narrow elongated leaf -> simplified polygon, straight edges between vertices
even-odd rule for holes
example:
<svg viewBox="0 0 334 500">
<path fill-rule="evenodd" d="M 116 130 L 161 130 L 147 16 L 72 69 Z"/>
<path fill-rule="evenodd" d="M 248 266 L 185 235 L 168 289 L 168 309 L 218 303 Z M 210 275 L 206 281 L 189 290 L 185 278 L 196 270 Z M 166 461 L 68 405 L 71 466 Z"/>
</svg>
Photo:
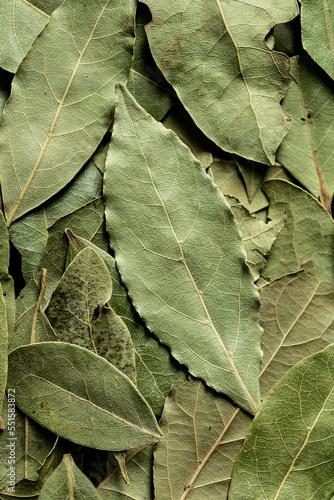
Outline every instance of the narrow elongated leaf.
<svg viewBox="0 0 334 500">
<path fill-rule="evenodd" d="M 106 168 L 104 193 L 106 205 L 107 226 L 119 269 L 136 309 L 159 339 L 169 346 L 174 357 L 187 366 L 192 374 L 202 378 L 212 387 L 227 394 L 250 412 L 255 413 L 259 403 L 258 384 L 258 367 L 261 354 L 260 341 L 261 331 L 257 323 L 258 305 L 257 294 L 250 272 L 245 263 L 245 256 L 239 231 L 228 205 L 200 164 L 172 131 L 167 130 L 138 106 L 125 88 L 119 86 L 114 132 Z M 148 139 L 155 136 L 154 144 Z"/>
<path fill-rule="evenodd" d="M 269 218 L 273 220 L 278 219 L 286 212 L 287 218 L 285 225 L 273 245 L 264 270 L 262 274 L 266 279 L 271 280 L 278 278 L 286 274 L 300 270 L 306 262 L 311 260 L 316 278 L 321 281 L 334 282 L 333 250 L 334 238 L 334 225 L 333 221 L 326 211 L 315 198 L 308 193 L 286 181 L 280 180 L 264 182 L 263 188 L 270 200 Z"/>
<path fill-rule="evenodd" d="M 334 85 L 332 80 L 326 75 L 321 70 L 309 57 L 296 57 L 291 59 L 292 64 L 291 71 L 295 80 L 290 86 L 287 94 L 282 104 L 284 110 L 292 116 L 292 125 L 287 135 L 283 141 L 277 153 L 277 158 L 292 175 L 316 197 L 321 196 L 324 205 L 329 208 L 331 198 L 334 192 L 334 176 L 331 162 L 334 154 L 334 141 L 333 137 L 334 117 Z"/>
<path fill-rule="evenodd" d="M 46 342 L 17 348 L 9 354 L 9 383 L 16 387 L 16 402 L 19 408 L 36 421 L 53 432 L 75 443 L 103 450 L 113 450 L 118 451 L 159 441 L 160 432 L 152 411 L 130 380 L 112 365 L 101 357 L 79 346 L 58 342 Z"/>
<path fill-rule="evenodd" d="M 119 467 L 113 470 L 109 475 L 97 488 L 101 496 L 105 500 L 154 500 L 152 476 L 153 476 L 153 447 L 149 446 L 137 451 L 128 454 L 126 465 L 129 478 L 131 484 L 126 484 L 120 472 Z"/>
<path fill-rule="evenodd" d="M 308 53 L 328 74 L 334 80 L 334 12 L 331 0 L 303 0 L 302 4 L 301 13 L 302 41 L 304 48 Z"/>
<path fill-rule="evenodd" d="M 229 496 L 229 500 L 254 500 L 254 498 L 269 498 L 275 500 L 288 500 L 300 498 L 304 500 L 326 500 L 331 498 L 334 486 L 334 464 L 333 460 L 334 448 L 333 425 L 334 397 L 334 344 L 321 352 L 303 360 L 291 369 L 269 392 L 251 426 L 235 467 L 233 474 Z"/>
<path fill-rule="evenodd" d="M 175 101 L 176 97 L 172 87 L 167 83 L 159 69 L 158 69 L 150 52 L 144 27 L 150 20 L 150 15 L 146 6 L 142 3 L 138 3 L 136 15 L 136 37 L 134 47 L 134 56 L 127 87 L 139 104 L 158 121 L 162 119 Z"/>
<path fill-rule="evenodd" d="M 132 31 L 135 0 L 113 2 L 109 0 L 84 2 L 73 0 L 67 0 L 53 14 L 48 25 L 36 40 L 13 80 L 11 97 L 4 113 L 0 134 L 2 174 L 2 188 L 7 224 L 39 205 L 63 188 L 76 174 L 94 151 L 108 128 L 114 105 L 114 83 L 127 80 L 131 63 L 133 39 Z M 28 74 L 30 85 L 25 85 Z"/>
<path fill-rule="evenodd" d="M 48 235 L 48 229 L 58 218 L 63 217 L 84 205 L 99 195 L 101 190 L 102 176 L 98 169 L 95 167 L 94 163 L 90 161 L 79 173 L 71 183 L 67 186 L 57 195 L 43 205 L 43 208 L 35 210 L 27 214 L 10 226 L 9 231 L 11 241 L 19 251 L 22 257 L 22 273 L 26 283 L 31 278 L 32 274 L 36 269 L 41 259 L 47 243 Z"/>
<path fill-rule="evenodd" d="M 50 500 L 51 498 L 54 500 L 97 500 L 102 499 L 93 485 L 81 470 L 78 468 L 70 454 L 66 454 L 60 464 L 50 477 L 46 481 L 39 495 L 39 500 Z"/>
<path fill-rule="evenodd" d="M 262 0 L 247 2 L 221 0 L 206 2 L 173 1 L 168 3 L 146 0 L 154 18 L 147 28 L 148 38 L 152 53 L 160 69 L 176 91 L 177 95 L 196 123 L 210 139 L 225 150 L 253 160 L 267 164 L 273 164 L 276 150 L 289 128 L 289 118 L 281 109 L 279 103 L 286 91 L 290 80 L 288 59 L 284 55 L 271 51 L 265 43 L 265 36 L 275 24 L 288 21 L 298 14 L 298 6 L 295 0 L 281 0 L 279 7 Z"/>
<path fill-rule="evenodd" d="M 32 5 L 28 2 L 24 0 L 8 0 L 0 3 L 0 66 L 7 71 L 15 73 L 29 50 L 33 42 L 49 21 L 49 17 L 46 13 Z"/>
</svg>

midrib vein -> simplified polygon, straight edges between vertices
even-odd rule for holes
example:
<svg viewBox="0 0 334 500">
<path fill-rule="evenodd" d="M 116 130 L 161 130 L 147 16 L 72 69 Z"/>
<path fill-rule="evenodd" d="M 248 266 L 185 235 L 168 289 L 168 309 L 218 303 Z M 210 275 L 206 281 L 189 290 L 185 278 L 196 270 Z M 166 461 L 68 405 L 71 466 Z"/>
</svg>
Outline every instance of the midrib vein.
<svg viewBox="0 0 334 500">
<path fill-rule="evenodd" d="M 61 390 L 61 391 L 65 391 L 72 396 L 79 400 L 89 404 L 100 411 L 105 413 L 129 426 L 134 428 L 142 432 L 158 439 L 162 437 L 156 435 L 151 432 L 132 423 L 99 406 L 89 400 L 85 399 L 70 391 L 62 388 L 62 387 L 46 379 L 34 374 L 30 373 L 29 372 L 28 376 L 41 380 L 54 387 Z"/>
<path fill-rule="evenodd" d="M 284 335 L 281 341 L 276 349 L 270 358 L 265 365 L 260 373 L 260 379 L 271 363 L 276 356 L 278 352 L 281 348 L 286 339 L 302 316 L 303 315 L 313 299 L 320 285 L 320 282 L 318 282 L 311 296 L 306 304 L 295 319 L 292 324 Z"/>
<path fill-rule="evenodd" d="M 194 288 L 204 310 L 207 318 L 208 323 L 212 329 L 222 348 L 227 358 L 232 370 L 236 377 L 255 413 L 256 413 L 258 409 L 248 391 L 235 365 L 231 356 L 225 346 L 219 334 L 214 325 L 205 303 L 185 259 L 182 247 L 182 244 L 179 240 L 176 234 L 172 223 L 164 203 L 161 198 L 159 191 L 157 189 L 147 160 L 136 132 L 137 140 L 150 177 L 151 183 L 163 209 L 174 238 L 177 243 L 183 263 Z"/>
<path fill-rule="evenodd" d="M 69 455 L 66 455 L 66 457 L 68 464 L 68 481 L 70 493 L 70 500 L 74 500 L 73 488 L 72 477 L 72 471 L 71 464 L 70 460 Z"/>
<path fill-rule="evenodd" d="M 59 103 L 53 120 L 44 142 L 39 154 L 37 160 L 31 173 L 17 201 L 11 214 L 7 220 L 7 227 L 9 227 L 12 222 L 21 203 L 28 189 L 36 174 L 54 131 L 57 121 L 59 117 L 65 100 L 67 96 L 83 57 L 92 38 L 97 26 L 107 7 L 111 0 L 108 0 L 102 10 L 96 21 L 84 47 L 80 54 L 63 95 Z"/>
<path fill-rule="evenodd" d="M 227 22 L 225 15 L 220 3 L 220 0 L 216 0 L 217 5 L 220 13 L 227 32 L 235 48 L 237 56 L 240 73 L 244 82 L 247 91 L 249 95 L 250 104 L 254 114 L 259 132 L 259 136 L 263 150 L 268 160 L 270 160 L 268 156 L 263 142 L 261 129 L 255 109 L 253 104 L 252 95 L 250 90 L 246 79 L 244 74 L 239 49 Z"/>
<path fill-rule="evenodd" d="M 309 429 L 303 444 L 293 460 L 275 496 L 273 500 L 277 500 L 279 495 L 295 464 L 300 455 L 307 444 L 310 436 L 322 413 L 326 405 L 328 400 L 332 394 L 334 389 L 334 387 L 329 393 L 322 406 L 313 424 Z"/>
</svg>

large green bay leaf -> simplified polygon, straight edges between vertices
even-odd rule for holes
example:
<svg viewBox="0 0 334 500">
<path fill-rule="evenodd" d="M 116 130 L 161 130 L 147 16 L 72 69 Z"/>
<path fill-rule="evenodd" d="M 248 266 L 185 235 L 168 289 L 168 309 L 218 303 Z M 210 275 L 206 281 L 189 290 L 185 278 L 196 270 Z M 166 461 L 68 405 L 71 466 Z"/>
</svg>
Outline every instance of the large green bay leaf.
<svg viewBox="0 0 334 500">
<path fill-rule="evenodd" d="M 269 498 L 275 500 L 301 499 L 306 500 L 328 500 L 332 497 L 334 486 L 334 464 L 333 460 L 334 448 L 333 423 L 334 401 L 334 344 L 322 351 L 303 360 L 293 367 L 271 390 L 266 397 L 250 428 L 244 445 L 237 460 L 232 477 L 229 500 L 254 500 L 254 498 Z"/>
<path fill-rule="evenodd" d="M 33 42 L 49 21 L 49 17 L 46 13 L 32 5 L 28 1 L 22 0 L 7 0 L 0 3 L 0 66 L 7 71 L 15 73 L 29 50 Z"/>
<path fill-rule="evenodd" d="M 62 461 L 49 478 L 47 479 L 40 492 L 39 500 L 50 500 L 51 498 L 54 500 L 99 500 L 101 497 L 94 486 L 80 469 L 78 468 L 70 454 L 65 454 Z"/>
<path fill-rule="evenodd" d="M 110 123 L 114 106 L 114 84 L 118 81 L 126 82 L 132 61 L 134 0 L 125 2 L 108 0 L 84 2 L 66 0 L 53 14 L 47 26 L 35 41 L 29 53 L 20 66 L 13 80 L 11 97 L 5 109 L 0 132 L 2 175 L 2 190 L 7 221 L 8 225 L 16 219 L 45 201 L 65 186 L 75 175 L 96 149 Z"/>
<path fill-rule="evenodd" d="M 259 405 L 258 368 L 261 355 L 260 344 L 261 329 L 258 324 L 258 295 L 246 262 L 241 237 L 229 206 L 201 165 L 174 133 L 157 122 L 139 107 L 125 88 L 119 86 L 117 92 L 117 104 L 113 137 L 107 159 L 104 190 L 107 227 L 119 270 L 135 307 L 150 329 L 161 341 L 169 346 L 174 357 L 186 366 L 193 375 L 203 378 L 213 388 L 227 394 L 244 408 L 254 413 Z"/>
<path fill-rule="evenodd" d="M 303 268 L 307 262 L 311 261 L 316 278 L 325 282 L 334 282 L 334 276 L 333 247 L 334 243 L 334 225 L 333 221 L 325 209 L 313 196 L 302 189 L 284 180 L 272 180 L 264 183 L 262 188 L 270 198 L 269 218 L 273 220 L 278 219 L 286 212 L 287 216 L 285 225 L 272 246 L 267 262 L 262 274 L 265 279 L 272 280 L 289 273 L 295 272 Z"/>
<path fill-rule="evenodd" d="M 289 128 L 289 117 L 284 113 L 279 104 L 285 93 L 290 82 L 288 58 L 284 55 L 270 50 L 265 43 L 265 36 L 275 24 L 288 21 L 298 14 L 298 3 L 294 0 L 284 0 L 278 5 L 261 0 L 246 2 L 226 0 L 188 2 L 187 0 L 167 2 L 146 0 L 152 14 L 152 21 L 147 28 L 148 39 L 153 56 L 164 75 L 174 88 L 179 98 L 196 123 L 206 135 L 224 150 L 266 164 L 273 164 L 276 150 Z"/>
<path fill-rule="evenodd" d="M 331 0 L 302 0 L 301 15 L 302 42 L 305 49 L 312 58 L 318 64 L 334 79 L 334 10 Z"/>
<path fill-rule="evenodd" d="M 331 198 L 334 192 L 334 178 L 332 166 L 332 160 L 334 153 L 333 127 L 334 123 L 334 83 L 308 56 L 291 58 L 291 71 L 294 77 L 282 104 L 283 109 L 292 117 L 292 125 L 277 152 L 277 158 L 288 171 L 308 190 L 316 197 L 320 196 L 323 204 L 329 209 Z"/>
<path fill-rule="evenodd" d="M 121 372 L 106 360 L 85 348 L 61 342 L 43 342 L 20 347 L 10 353 L 8 377 L 9 383 L 16 388 L 16 403 L 19 408 L 41 425 L 62 437 L 78 444 L 102 450 L 120 451 L 134 447 L 157 442 L 161 436 L 153 412 L 131 381 Z"/>
<path fill-rule="evenodd" d="M 160 426 L 164 435 L 156 447 L 154 476 L 155 480 L 155 487 L 163 499 L 179 499 L 200 500 L 205 497 L 215 500 L 221 500 L 226 498 L 234 465 L 251 421 L 248 415 L 235 407 L 225 398 L 211 392 L 195 379 L 185 384 L 175 384 L 166 402 Z M 270 388 L 295 364 L 307 356 L 315 353 L 334 342 L 334 323 L 333 300 L 334 288 L 332 283 L 321 283 L 305 271 L 301 271 L 274 281 L 260 288 L 260 323 L 263 328 L 262 347 L 264 352 L 260 375 L 261 396 L 264 397 Z M 212 415 L 214 426 L 208 422 L 207 415 Z"/>
</svg>

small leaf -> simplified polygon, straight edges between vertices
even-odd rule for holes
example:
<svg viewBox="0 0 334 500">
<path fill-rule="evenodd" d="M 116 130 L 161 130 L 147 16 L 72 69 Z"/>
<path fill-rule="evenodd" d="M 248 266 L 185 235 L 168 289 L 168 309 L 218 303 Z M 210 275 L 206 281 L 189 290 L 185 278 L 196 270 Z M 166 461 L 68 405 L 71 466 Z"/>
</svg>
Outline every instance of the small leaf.
<svg viewBox="0 0 334 500">
<path fill-rule="evenodd" d="M 130 380 L 112 365 L 101 357 L 79 346 L 58 342 L 46 342 L 17 348 L 9 354 L 9 383 L 16 388 L 16 402 L 18 407 L 37 422 L 58 435 L 75 443 L 103 450 L 119 451 L 146 444 L 157 442 L 161 435 L 152 411 Z"/>
<path fill-rule="evenodd" d="M 292 118 L 292 126 L 277 152 L 277 158 L 288 171 L 308 190 L 316 197 L 321 196 L 321 200 L 326 208 L 330 209 L 330 200 L 334 192 L 334 177 L 331 163 L 334 153 L 334 141 L 332 132 L 334 121 L 334 104 L 333 81 L 308 57 L 295 57 L 291 59 L 292 65 L 291 70 L 295 81 L 291 83 L 286 96 L 282 104 L 283 108 Z"/>
<path fill-rule="evenodd" d="M 303 0 L 301 10 L 302 43 L 305 49 L 312 58 L 318 64 L 334 79 L 334 15 L 333 6 L 330 0 Z"/>
<path fill-rule="evenodd" d="M 334 487 L 333 460 L 334 448 L 333 425 L 334 398 L 333 394 L 334 354 L 334 344 L 323 351 L 303 360 L 293 367 L 271 390 L 266 397 L 250 428 L 244 445 L 240 453 L 234 469 L 229 496 L 229 500 L 254 500 L 254 498 L 269 498 L 275 500 L 291 500 L 291 498 L 303 498 L 303 500 L 325 500 L 331 498 Z"/>
<path fill-rule="evenodd" d="M 38 500 L 50 500 L 51 498 L 54 500 L 87 500 L 85 499 L 96 500 L 102 499 L 93 485 L 81 470 L 77 467 L 70 454 L 66 454 L 60 464 L 52 474 L 46 481 L 42 488 Z"/>
<path fill-rule="evenodd" d="M 129 476 L 130 484 L 125 483 L 120 471 L 119 467 L 113 470 L 109 475 L 97 488 L 101 496 L 105 500 L 154 500 L 152 479 L 153 473 L 153 450 L 152 446 L 146 446 L 129 454 L 126 463 L 127 471 Z"/>
<path fill-rule="evenodd" d="M 247 258 L 246 262 L 251 270 L 255 281 L 259 279 L 261 272 L 265 265 L 267 256 L 276 238 L 282 229 L 286 219 L 285 215 L 278 220 L 266 223 L 249 214 L 249 213 L 242 205 L 232 198 L 231 197 L 228 201 L 231 207 L 232 212 L 238 223 L 239 229 L 243 238 L 243 244 L 247 254 Z"/>
<path fill-rule="evenodd" d="M 221 0 L 206 2 L 204 10 L 202 2 L 189 2 L 185 0 L 166 4 L 162 1 L 146 0 L 152 14 L 152 21 L 147 28 L 148 39 L 153 56 L 159 67 L 175 90 L 180 100 L 202 131 L 222 149 L 265 164 L 273 164 L 276 150 L 291 124 L 279 104 L 290 83 L 289 64 L 287 57 L 269 49 L 265 42 L 266 35 L 275 24 L 288 21 L 299 14 L 296 0 L 285 0 L 280 2 L 279 8 L 274 4 L 262 0 L 255 2 L 233 2 Z"/>
<path fill-rule="evenodd" d="M 245 260 L 241 237 L 228 204 L 189 150 L 172 131 L 167 130 L 139 107 L 125 88 L 120 86 L 116 89 L 118 102 L 112 142 L 107 159 L 104 189 L 107 226 L 118 267 L 135 306 L 149 328 L 161 341 L 170 346 L 173 356 L 188 367 L 191 373 L 202 378 L 216 390 L 227 394 L 248 411 L 255 413 L 259 404 L 258 385 L 258 367 L 261 354 L 260 349 L 261 330 L 257 322 L 258 306 L 257 292 Z M 154 144 L 148 139 L 155 136 Z"/>
<path fill-rule="evenodd" d="M 269 218 L 273 220 L 278 219 L 286 212 L 287 218 L 285 225 L 274 243 L 262 275 L 268 280 L 276 279 L 286 274 L 298 271 L 308 262 L 312 262 L 316 278 L 321 281 L 334 282 L 333 252 L 334 234 L 334 225 L 333 221 L 327 212 L 313 196 L 289 182 L 282 180 L 272 180 L 264 183 L 262 188 L 270 198 Z"/>
<path fill-rule="evenodd" d="M 251 204 L 260 188 L 260 186 L 263 180 L 264 174 L 267 169 L 267 167 L 260 163 L 253 162 L 240 157 L 234 157 L 239 170 L 243 178 L 245 185 L 249 202 Z"/>
<path fill-rule="evenodd" d="M 0 66 L 7 71 L 15 73 L 29 50 L 33 42 L 49 21 L 49 16 L 44 12 L 36 8 L 24 0 L 7 0 L 0 3 Z"/>
<path fill-rule="evenodd" d="M 132 59 L 134 0 L 126 2 L 108 0 L 88 2 L 67 0 L 54 12 L 47 26 L 36 40 L 14 77 L 11 97 L 5 109 L 1 125 L 0 136 L 2 175 L 2 191 L 8 227 L 15 220 L 40 205 L 62 189 L 77 173 L 95 150 L 109 126 L 114 106 L 114 83 L 127 80 Z M 25 84 L 29 74 L 29 85 Z"/>
</svg>

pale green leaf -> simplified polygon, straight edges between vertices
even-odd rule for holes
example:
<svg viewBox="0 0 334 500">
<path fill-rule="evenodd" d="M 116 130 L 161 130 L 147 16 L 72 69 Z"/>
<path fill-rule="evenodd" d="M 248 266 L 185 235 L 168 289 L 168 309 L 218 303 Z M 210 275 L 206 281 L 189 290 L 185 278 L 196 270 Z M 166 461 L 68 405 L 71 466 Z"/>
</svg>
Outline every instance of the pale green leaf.
<svg viewBox="0 0 334 500">
<path fill-rule="evenodd" d="M 267 167 L 262 164 L 247 160 L 243 158 L 235 156 L 235 160 L 239 170 L 243 178 L 249 202 L 251 204 L 258 191 L 263 180 L 264 174 L 267 169 Z"/>
<path fill-rule="evenodd" d="M 19 251 L 22 257 L 22 273 L 26 282 L 28 282 L 40 261 L 47 243 L 48 233 L 48 229 L 58 218 L 63 217 L 84 205 L 93 199 L 97 197 L 101 189 L 102 175 L 91 160 L 69 184 L 56 196 L 44 204 L 42 208 L 27 214 L 17 221 L 12 224 L 9 229 L 10 240 Z"/>
<path fill-rule="evenodd" d="M 134 47 L 134 56 L 129 78 L 127 83 L 127 87 L 139 104 L 158 121 L 164 117 L 169 109 L 176 100 L 174 91 L 166 81 L 163 75 L 156 65 L 150 51 L 144 27 L 150 20 L 150 16 L 146 6 L 139 2 L 137 7 L 135 32 L 136 36 Z"/>
<path fill-rule="evenodd" d="M 291 83 L 287 94 L 282 104 L 283 108 L 292 118 L 292 126 L 277 152 L 277 157 L 280 163 L 307 189 L 317 197 L 321 195 L 323 204 L 328 208 L 334 191 L 334 178 L 332 166 L 332 160 L 334 153 L 333 129 L 334 125 L 334 104 L 333 81 L 308 57 L 296 57 L 291 59 L 292 65 L 292 71 L 295 81 Z"/>
<path fill-rule="evenodd" d="M 157 446 L 154 455 L 154 480 L 156 497 L 160 500 L 183 500 L 187 498 L 191 500 L 202 500 L 206 498 L 213 500 L 227 498 L 228 487 L 235 459 L 240 449 L 252 417 L 242 412 L 227 399 L 212 392 L 200 381 L 193 379 L 185 384 L 180 383 L 174 384 L 165 404 L 163 415 L 160 424 L 164 436 Z"/>
<path fill-rule="evenodd" d="M 31 5 L 32 4 L 49 15 L 51 15 L 55 9 L 56 9 L 62 4 L 64 0 L 30 0 Z"/>
<path fill-rule="evenodd" d="M 265 42 L 266 35 L 275 24 L 285 22 L 298 15 L 298 3 L 294 0 L 283 0 L 278 5 L 261 0 L 247 2 L 220 0 L 205 2 L 172 1 L 167 3 L 145 0 L 152 13 L 152 21 L 147 28 L 148 39 L 152 53 L 160 69 L 174 88 L 181 102 L 204 133 L 224 150 L 266 164 L 273 164 L 276 150 L 289 128 L 289 121 L 279 104 L 290 82 L 289 61 L 285 55 L 271 51 Z"/>
<path fill-rule="evenodd" d="M 46 13 L 32 5 L 27 0 L 7 0 L 0 3 L 0 66 L 7 71 L 14 73 L 16 72 L 20 64 L 25 57 L 35 39 L 49 21 L 49 17 Z"/>
<path fill-rule="evenodd" d="M 53 14 L 48 25 L 34 43 L 29 53 L 20 66 L 13 80 L 11 97 L 5 109 L 1 124 L 0 137 L 2 173 L 2 190 L 8 226 L 16 219 L 44 202 L 64 187 L 75 175 L 96 149 L 110 123 L 114 106 L 114 83 L 127 80 L 132 58 L 134 1 L 109 0 L 84 2 L 75 0 L 66 0 Z"/>
<path fill-rule="evenodd" d="M 16 404 L 16 396 L 17 392 L 14 384 L 7 388 L 12 389 L 5 398 L 4 403 L 4 411 L 3 415 L 6 428 L 0 435 L 0 487 L 4 488 L 7 484 L 11 464 L 15 466 L 15 478 L 17 482 L 27 478 L 30 481 L 37 481 L 39 477 L 38 471 L 53 448 L 56 440 L 56 436 L 29 419 L 16 407 L 15 410 L 15 425 L 13 428 L 12 409 L 8 413 L 9 404 Z M 10 463 L 10 449 L 7 445 L 11 445 L 13 451 L 15 447 L 15 463 Z M 10 414 L 10 419 L 7 418 Z"/>
<path fill-rule="evenodd" d="M 154 500 L 152 479 L 153 473 L 153 447 L 149 446 L 134 452 L 127 457 L 126 464 L 130 484 L 125 484 L 124 480 L 120 472 L 119 467 L 115 468 L 110 474 L 97 488 L 101 496 L 105 500 Z"/>
<path fill-rule="evenodd" d="M 326 500 L 331 498 L 334 485 L 334 447 L 333 424 L 334 400 L 333 392 L 334 384 L 334 344 L 295 365 L 269 392 L 251 426 L 244 445 L 238 458 L 233 474 L 229 496 L 229 500 L 250 500 L 266 498 L 276 500 L 312 500 Z"/>
<path fill-rule="evenodd" d="M 331 0 L 302 0 L 301 17 L 302 41 L 304 48 L 313 59 L 318 64 L 334 79 L 334 12 L 333 5 Z"/>
<path fill-rule="evenodd" d="M 249 214 L 249 212 L 238 202 L 232 198 L 227 200 L 231 207 L 232 212 L 237 221 L 239 229 L 242 235 L 243 243 L 247 256 L 246 262 L 252 272 L 255 282 L 259 279 L 261 272 L 265 265 L 267 256 L 275 240 L 282 229 L 286 219 L 284 216 L 280 219 L 275 221 L 270 221 L 266 223 Z"/>
<path fill-rule="evenodd" d="M 234 197 L 239 200 L 244 207 L 251 213 L 253 213 L 267 207 L 269 203 L 268 199 L 262 190 L 258 190 L 251 203 L 249 203 L 248 195 L 243 180 L 235 162 L 229 161 L 214 161 L 210 167 L 210 169 L 214 181 L 222 193 L 226 196 Z"/>
<path fill-rule="evenodd" d="M 156 415 L 161 415 L 163 404 L 173 381 L 185 380 L 186 376 L 186 371 L 171 357 L 167 348 L 161 344 L 151 335 L 147 331 L 142 321 L 136 312 L 121 281 L 115 262 L 112 256 L 83 238 L 73 235 L 79 248 L 92 247 L 104 261 L 108 268 L 113 281 L 113 293 L 109 302 L 115 311 L 124 322 L 131 334 L 136 356 L 137 385 L 138 389 L 150 405 Z"/>
<path fill-rule="evenodd" d="M 16 388 L 16 403 L 18 407 L 37 422 L 58 435 L 75 443 L 103 450 L 112 450 L 119 451 L 146 444 L 157 442 L 161 436 L 153 412 L 130 380 L 109 362 L 84 348 L 60 342 L 46 342 L 19 347 L 9 354 L 8 383 Z"/>
<path fill-rule="evenodd" d="M 261 395 L 265 396 L 268 391 L 286 372 L 290 368 L 302 359 L 323 349 L 334 342 L 334 283 L 320 282 L 313 276 L 304 271 L 294 274 L 290 274 L 263 286 L 259 291 L 261 304 L 260 315 L 260 321 L 264 331 L 262 342 L 263 356 L 260 371 L 260 381 Z"/>
<path fill-rule="evenodd" d="M 301 269 L 307 262 L 311 260 L 316 278 L 321 281 L 334 282 L 333 252 L 334 234 L 334 222 L 320 203 L 309 193 L 284 180 L 275 180 L 264 183 L 262 187 L 270 199 L 269 218 L 273 220 L 278 219 L 286 212 L 287 218 L 285 225 L 273 245 L 262 275 L 268 280 L 272 280 Z"/>
<path fill-rule="evenodd" d="M 117 264 L 132 301 L 149 328 L 161 341 L 169 346 L 175 358 L 186 365 L 191 373 L 202 378 L 215 389 L 228 395 L 250 412 L 255 413 L 259 404 L 258 381 L 258 368 L 261 355 L 260 346 L 261 330 L 257 324 L 258 306 L 257 292 L 245 260 L 241 237 L 229 206 L 200 164 L 176 135 L 155 120 L 139 107 L 125 88 L 119 86 L 117 92 L 117 104 L 113 137 L 107 159 L 104 190 L 107 225 Z"/>
<path fill-rule="evenodd" d="M 54 500 L 97 500 L 102 499 L 93 485 L 81 470 L 78 468 L 70 454 L 66 454 L 60 464 L 46 481 L 42 488 L 38 500 L 50 500 L 51 498 Z"/>
</svg>

